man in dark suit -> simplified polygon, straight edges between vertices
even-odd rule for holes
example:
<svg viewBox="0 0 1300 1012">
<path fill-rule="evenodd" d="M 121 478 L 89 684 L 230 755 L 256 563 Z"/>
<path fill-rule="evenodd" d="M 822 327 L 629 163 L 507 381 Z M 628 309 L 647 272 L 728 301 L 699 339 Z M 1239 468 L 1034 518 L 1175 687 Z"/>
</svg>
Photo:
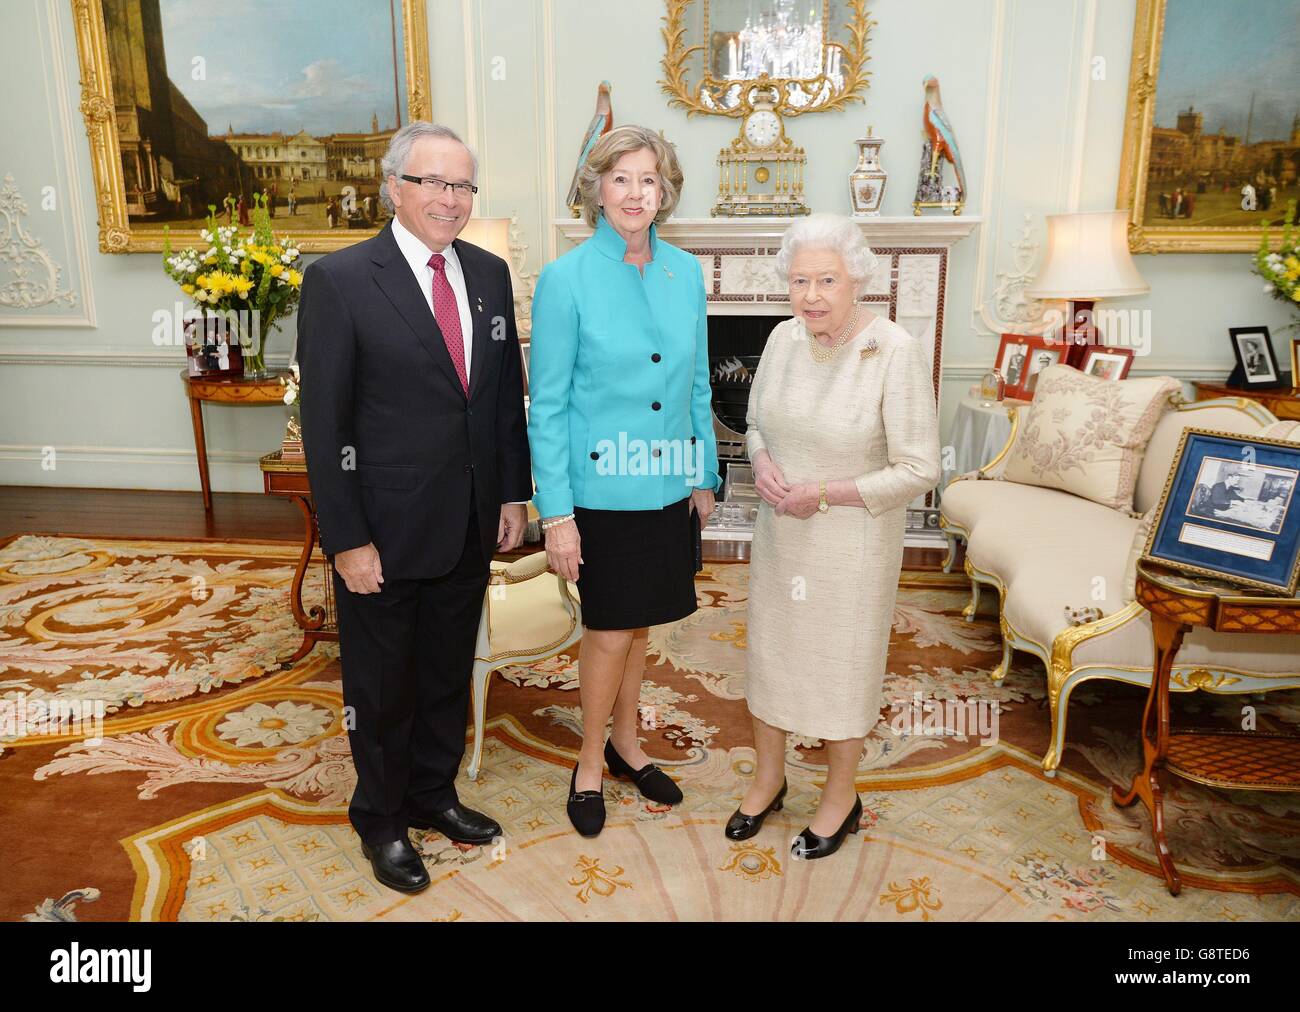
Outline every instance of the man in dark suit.
<svg viewBox="0 0 1300 1012">
<path fill-rule="evenodd" d="M 322 258 L 306 269 L 299 315 L 298 357 L 301 371 L 303 441 L 323 551 L 333 559 L 345 704 L 354 718 L 348 733 L 358 780 L 348 814 L 380 883 L 409 892 L 428 886 L 428 874 L 408 838 L 407 827 L 434 828 L 456 842 L 486 844 L 503 833 L 495 820 L 460 805 L 454 783 L 464 751 L 468 696 L 477 630 L 494 548 L 507 551 L 521 544 L 532 487 L 520 360 L 508 266 L 499 257 L 456 238 L 471 216 L 476 166 L 473 154 L 449 129 L 418 121 L 395 132 L 383 162 L 383 199 L 396 216 L 377 236 Z"/>
</svg>

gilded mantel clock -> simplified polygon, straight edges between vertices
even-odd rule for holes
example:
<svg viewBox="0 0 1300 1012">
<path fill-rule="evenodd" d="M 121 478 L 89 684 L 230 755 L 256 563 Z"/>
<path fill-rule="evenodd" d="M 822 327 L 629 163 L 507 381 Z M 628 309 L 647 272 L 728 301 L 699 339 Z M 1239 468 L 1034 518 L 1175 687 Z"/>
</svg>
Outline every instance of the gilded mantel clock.
<svg viewBox="0 0 1300 1012">
<path fill-rule="evenodd" d="M 783 122 L 770 97 L 754 99 L 750 112 L 742 121 L 739 136 L 719 153 L 720 178 L 718 198 L 710 214 L 714 216 L 774 215 L 785 216 L 808 214 L 809 210 L 803 201 L 803 174 L 807 154 L 786 136 Z"/>
<path fill-rule="evenodd" d="M 841 110 L 851 101 L 861 101 L 869 74 L 865 69 L 870 22 L 865 13 L 866 0 L 697 0 L 666 0 L 662 89 L 689 114 L 723 115 L 741 120 L 738 136 L 718 154 L 719 189 L 712 216 L 799 215 L 810 212 L 803 200 L 806 151 L 786 135 L 785 121 L 804 113 Z"/>
</svg>

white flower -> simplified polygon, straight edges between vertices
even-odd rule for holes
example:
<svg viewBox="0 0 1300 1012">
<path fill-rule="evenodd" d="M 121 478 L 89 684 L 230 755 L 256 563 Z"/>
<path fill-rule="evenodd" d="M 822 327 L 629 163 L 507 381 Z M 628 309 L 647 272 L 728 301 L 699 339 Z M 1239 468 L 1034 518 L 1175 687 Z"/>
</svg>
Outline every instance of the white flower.
<svg viewBox="0 0 1300 1012">
<path fill-rule="evenodd" d="M 296 361 L 291 364 L 291 370 L 295 381 L 300 381 L 300 374 L 299 365 Z"/>
<path fill-rule="evenodd" d="M 333 718 L 328 710 L 309 704 L 298 704 L 285 700 L 270 706 L 265 703 L 255 703 L 241 711 L 229 712 L 216 730 L 219 737 L 243 748 L 253 747 L 270 748 L 301 743 L 311 738 L 324 734 Z"/>
<path fill-rule="evenodd" d="M 1264 284 L 1263 290 L 1265 294 L 1272 294 L 1275 290 L 1275 286 L 1271 284 Z"/>
<path fill-rule="evenodd" d="M 283 397 L 284 404 L 292 406 L 296 398 L 296 391 L 289 387 L 287 387 Z"/>
</svg>

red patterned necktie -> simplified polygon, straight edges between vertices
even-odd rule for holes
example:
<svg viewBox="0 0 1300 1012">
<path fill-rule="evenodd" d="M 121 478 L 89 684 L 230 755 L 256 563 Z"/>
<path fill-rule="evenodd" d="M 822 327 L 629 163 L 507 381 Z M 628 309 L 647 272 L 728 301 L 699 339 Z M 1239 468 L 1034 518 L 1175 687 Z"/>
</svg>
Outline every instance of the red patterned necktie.
<svg viewBox="0 0 1300 1012">
<path fill-rule="evenodd" d="M 468 397 L 468 382 L 462 331 L 459 310 L 454 293 L 445 273 L 445 257 L 439 253 L 434 253 L 427 262 L 433 270 L 432 292 L 435 317 L 465 393 Z"/>
</svg>

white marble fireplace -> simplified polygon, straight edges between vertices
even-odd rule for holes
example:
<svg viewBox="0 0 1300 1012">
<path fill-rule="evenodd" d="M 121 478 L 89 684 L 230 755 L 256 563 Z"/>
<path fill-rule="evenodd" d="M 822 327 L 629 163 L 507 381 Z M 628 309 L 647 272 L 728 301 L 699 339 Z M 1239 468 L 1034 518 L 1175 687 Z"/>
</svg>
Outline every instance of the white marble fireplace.
<svg viewBox="0 0 1300 1012">
<path fill-rule="evenodd" d="M 882 217 L 857 219 L 879 262 L 879 269 L 862 301 L 907 329 L 921 340 L 929 358 L 937 405 L 939 397 L 949 253 L 953 246 L 972 232 L 982 219 L 977 216 L 938 215 L 917 217 Z M 658 228 L 659 236 L 698 258 L 708 287 L 709 315 L 770 315 L 777 318 L 791 315 L 787 293 L 775 270 L 775 256 L 790 218 L 673 218 Z M 936 526 L 926 527 L 926 508 L 933 505 L 932 494 L 913 503 L 914 515 L 909 516 L 908 546 L 943 547 L 943 538 Z M 584 240 L 592 232 L 580 219 L 559 218 L 553 224 L 565 241 L 558 244 L 560 253 Z"/>
</svg>

